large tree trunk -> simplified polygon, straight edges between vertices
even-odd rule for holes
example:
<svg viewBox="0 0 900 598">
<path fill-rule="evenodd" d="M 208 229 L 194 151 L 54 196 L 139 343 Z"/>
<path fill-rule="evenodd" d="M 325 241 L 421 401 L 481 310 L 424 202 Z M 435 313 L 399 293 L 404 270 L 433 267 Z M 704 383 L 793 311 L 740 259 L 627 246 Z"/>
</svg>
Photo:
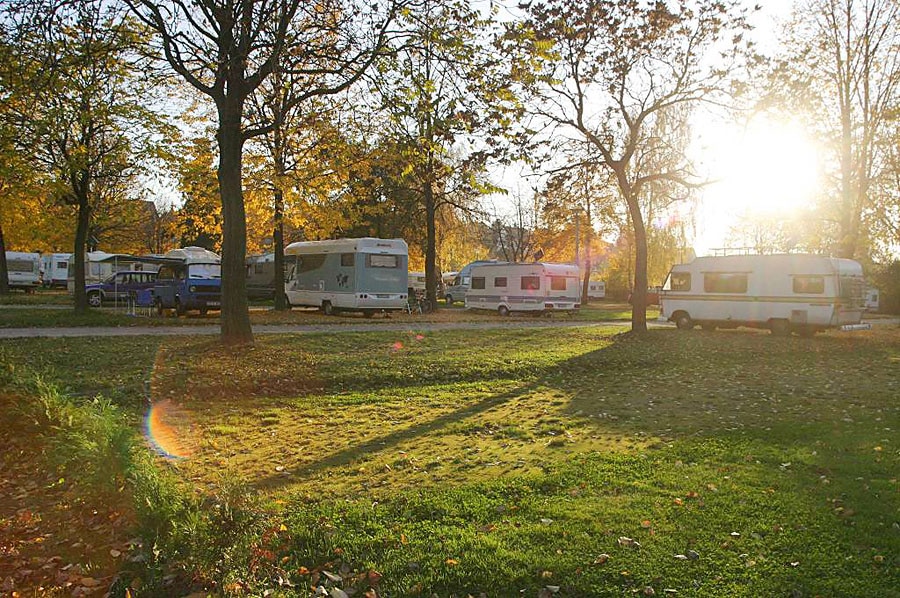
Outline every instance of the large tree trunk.
<svg viewBox="0 0 900 598">
<path fill-rule="evenodd" d="M 223 224 L 221 338 L 225 345 L 251 344 L 253 340 L 246 289 L 246 220 L 241 178 L 243 136 L 241 129 L 242 103 L 232 98 L 226 98 L 219 107 L 219 129 L 218 133 L 219 155 L 218 179 L 222 204 Z"/>
<path fill-rule="evenodd" d="M 0 224 L 0 295 L 9 293 L 8 269 L 6 257 L 5 240 L 4 240 L 2 224 Z"/>
<path fill-rule="evenodd" d="M 424 198 L 426 214 L 426 226 L 427 230 L 425 262 L 426 290 L 426 300 L 433 311 L 437 304 L 436 249 L 436 211 L 433 184 L 429 179 L 425 184 L 424 193 Z"/>
<path fill-rule="evenodd" d="M 634 287 L 632 291 L 632 332 L 643 333 L 647 332 L 646 307 L 646 298 L 648 283 L 647 269 L 648 261 L 648 251 L 646 230 L 637 197 L 633 196 L 629 190 L 625 193 L 634 232 L 635 258 Z"/>
<path fill-rule="evenodd" d="M 274 309 L 277 311 L 285 311 L 290 309 L 285 295 L 284 264 L 284 216 L 284 203 L 283 192 L 280 187 L 276 187 L 274 194 L 274 229 L 273 233 L 274 255 Z"/>
<path fill-rule="evenodd" d="M 86 283 L 86 274 L 85 270 L 87 238 L 90 224 L 90 207 L 87 189 L 85 188 L 76 192 L 76 202 L 78 207 L 74 253 L 74 306 L 76 313 L 85 313 L 88 309 L 88 305 L 85 287 Z"/>
</svg>

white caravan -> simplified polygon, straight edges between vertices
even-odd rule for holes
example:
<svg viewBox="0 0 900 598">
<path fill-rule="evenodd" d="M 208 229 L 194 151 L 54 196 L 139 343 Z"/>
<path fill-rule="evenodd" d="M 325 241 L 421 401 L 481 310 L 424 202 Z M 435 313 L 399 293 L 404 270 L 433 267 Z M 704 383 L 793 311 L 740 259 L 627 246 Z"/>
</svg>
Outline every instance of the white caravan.
<svg viewBox="0 0 900 598">
<path fill-rule="evenodd" d="M 426 291 L 426 274 L 423 272 L 408 272 L 408 294 L 415 296 L 416 299 L 424 298 Z"/>
<path fill-rule="evenodd" d="M 824 329 L 860 323 L 864 309 L 863 296 L 864 282 L 861 264 L 851 260 L 804 254 L 778 254 L 774 255 L 746 255 L 698 257 L 688 264 L 673 266 L 660 293 L 661 317 L 675 323 L 679 329 L 688 330 L 698 323 L 705 329 L 747 327 L 768 328 L 776 335 L 788 335 L 792 332 L 808 335 Z"/>
<path fill-rule="evenodd" d="M 9 288 L 14 289 L 21 289 L 27 292 L 31 292 L 40 285 L 40 271 L 41 259 L 39 254 L 35 253 L 11 251 L 5 251 Z"/>
<path fill-rule="evenodd" d="M 357 238 L 292 243 L 285 248 L 285 262 L 286 266 L 285 293 L 290 306 L 318 306 L 327 316 L 342 310 L 360 311 L 368 317 L 379 311 L 406 309 L 408 282 L 408 247 L 403 239 Z"/>
<path fill-rule="evenodd" d="M 51 254 L 44 254 L 41 259 L 42 263 L 42 282 L 44 287 L 66 287 L 68 276 L 68 269 L 72 254 L 70 253 L 53 253 Z"/>
<path fill-rule="evenodd" d="M 473 265 L 470 272 L 471 280 L 465 301 L 467 309 L 481 309 L 495 311 L 504 316 L 514 312 L 550 313 L 556 311 L 573 312 L 580 308 L 581 288 L 580 269 L 577 265 L 537 262 L 533 263 L 502 263 Z"/>
</svg>

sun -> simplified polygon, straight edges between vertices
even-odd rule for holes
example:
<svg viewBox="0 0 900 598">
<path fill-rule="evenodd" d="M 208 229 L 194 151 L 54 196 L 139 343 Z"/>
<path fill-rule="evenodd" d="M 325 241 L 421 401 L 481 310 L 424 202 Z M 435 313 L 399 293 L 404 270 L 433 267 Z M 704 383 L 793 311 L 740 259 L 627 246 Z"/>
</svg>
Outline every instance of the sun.
<svg viewBox="0 0 900 598">
<path fill-rule="evenodd" d="M 724 126 L 712 127 L 698 132 L 702 142 L 698 147 L 700 161 L 705 166 L 712 183 L 704 189 L 698 219 L 697 251 L 726 246 L 730 229 L 743 218 L 756 217 L 776 219 L 788 219 L 813 206 L 816 196 L 820 193 L 822 174 L 822 151 L 804 127 L 795 121 L 785 122 L 759 117 L 742 129 Z"/>
</svg>

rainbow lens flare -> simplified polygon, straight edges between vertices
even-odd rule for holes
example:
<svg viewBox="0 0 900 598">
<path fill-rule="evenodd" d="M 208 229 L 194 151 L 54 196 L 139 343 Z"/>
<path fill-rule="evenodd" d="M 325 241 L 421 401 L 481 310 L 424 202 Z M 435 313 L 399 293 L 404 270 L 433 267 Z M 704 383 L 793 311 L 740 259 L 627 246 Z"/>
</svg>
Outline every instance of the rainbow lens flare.
<svg viewBox="0 0 900 598">
<path fill-rule="evenodd" d="M 189 458 L 192 454 L 191 446 L 181 437 L 178 427 L 173 424 L 185 417 L 183 410 L 168 399 L 167 399 L 154 404 L 149 411 L 145 419 L 145 436 L 159 454 L 164 457 L 172 459 L 182 459 Z"/>
</svg>

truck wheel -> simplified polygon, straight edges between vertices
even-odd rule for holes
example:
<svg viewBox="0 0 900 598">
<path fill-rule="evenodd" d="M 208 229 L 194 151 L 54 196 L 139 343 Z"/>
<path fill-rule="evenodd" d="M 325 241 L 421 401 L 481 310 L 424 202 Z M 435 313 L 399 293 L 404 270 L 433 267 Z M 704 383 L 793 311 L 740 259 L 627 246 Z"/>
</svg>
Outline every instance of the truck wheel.
<svg viewBox="0 0 900 598">
<path fill-rule="evenodd" d="M 322 304 L 322 311 L 325 315 L 330 316 L 334 314 L 334 309 L 330 301 L 324 301 Z"/>
<path fill-rule="evenodd" d="M 790 336 L 791 332 L 791 326 L 789 321 L 784 319 L 775 319 L 770 321 L 770 330 L 773 336 L 784 337 Z"/>
<path fill-rule="evenodd" d="M 96 291 L 88 294 L 88 302 L 91 307 L 101 307 L 102 301 L 102 297 L 100 291 Z"/>
<path fill-rule="evenodd" d="M 691 318 L 687 313 L 681 312 L 676 316 L 675 320 L 676 327 L 681 330 L 690 330 L 695 326 Z"/>
<path fill-rule="evenodd" d="M 502 305 L 498 307 L 498 313 L 501 317 L 505 317 L 509 316 L 510 312 L 507 306 Z"/>
</svg>

